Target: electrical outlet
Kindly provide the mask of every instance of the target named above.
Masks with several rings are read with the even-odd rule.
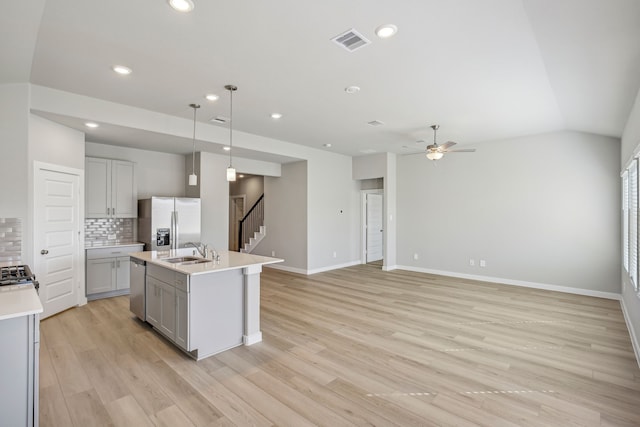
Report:
[[[470,260],[469,258],[469,265],[473,267],[474,265],[475,267],[475,259],[471,258]]]
[[[414,253],[413,258],[414,260],[418,260],[419,258],[418,253]]]
[[[481,259],[480,262],[480,267],[482,268],[486,267],[486,260]]]
[[[108,240],[115,240],[116,238],[116,234],[108,234]]]
[[[335,250],[333,253],[333,258],[337,258],[337,253]]]
[[[271,256],[274,257],[276,256],[276,253],[273,249],[271,252]]]

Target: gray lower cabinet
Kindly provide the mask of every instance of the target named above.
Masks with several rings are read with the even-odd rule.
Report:
[[[164,335],[185,350],[189,351],[188,326],[188,293],[183,289],[188,289],[188,279],[186,275],[152,265],[148,265],[147,269],[146,292],[146,320]]]
[[[0,340],[2,347],[0,354],[0,426],[38,426],[39,348],[39,314],[31,314],[8,319],[0,320]]]
[[[89,300],[126,294],[129,294],[130,282],[130,258],[128,253],[142,251],[143,244],[130,246],[105,248],[86,249],[86,295]]]

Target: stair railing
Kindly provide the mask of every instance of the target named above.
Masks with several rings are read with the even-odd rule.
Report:
[[[259,231],[261,226],[264,225],[264,195],[263,193],[243,218],[239,221],[238,242],[239,246],[238,250],[244,246],[248,242],[250,237],[253,237],[255,232]]]

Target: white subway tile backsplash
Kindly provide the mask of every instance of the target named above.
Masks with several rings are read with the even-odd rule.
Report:
[[[22,253],[22,221],[18,218],[0,218],[0,261],[4,262],[9,261],[20,261]]]

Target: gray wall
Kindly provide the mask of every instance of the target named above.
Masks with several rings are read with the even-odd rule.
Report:
[[[622,256],[619,259],[619,267],[622,272],[622,300],[627,316],[634,345],[635,351],[640,364],[640,300],[635,291],[628,275],[624,269],[622,262]],[[634,151],[640,150],[640,92],[636,99],[635,103],[624,131],[622,139],[621,170],[625,167],[628,161],[632,158]]]
[[[264,192],[264,177],[260,176],[247,176],[244,178],[239,178],[238,176],[236,181],[229,184],[229,192],[230,196],[237,196],[246,195],[246,200],[245,213],[250,209]]]
[[[329,267],[354,263],[359,260],[359,244],[355,234],[351,228],[353,218],[359,215],[359,211],[353,209],[353,201],[359,194],[358,183],[352,179],[352,158],[331,153],[320,152],[313,160],[307,162],[308,196],[307,202],[308,254],[307,254],[309,272],[320,271]]]
[[[398,156],[398,245],[398,264],[404,266],[550,285],[613,293],[619,293],[620,233],[619,161],[620,145],[617,139],[575,132],[561,132],[516,139],[482,143],[475,153],[450,154],[434,165],[422,156]],[[486,268],[479,268],[479,259],[486,259]],[[469,258],[475,259],[476,267],[469,266]]]
[[[265,204],[265,224],[268,233],[253,253],[270,257],[274,250],[276,257],[285,259],[283,265],[295,271],[303,272],[307,270],[307,161],[301,161],[282,165],[280,178],[265,177],[264,182]]]

